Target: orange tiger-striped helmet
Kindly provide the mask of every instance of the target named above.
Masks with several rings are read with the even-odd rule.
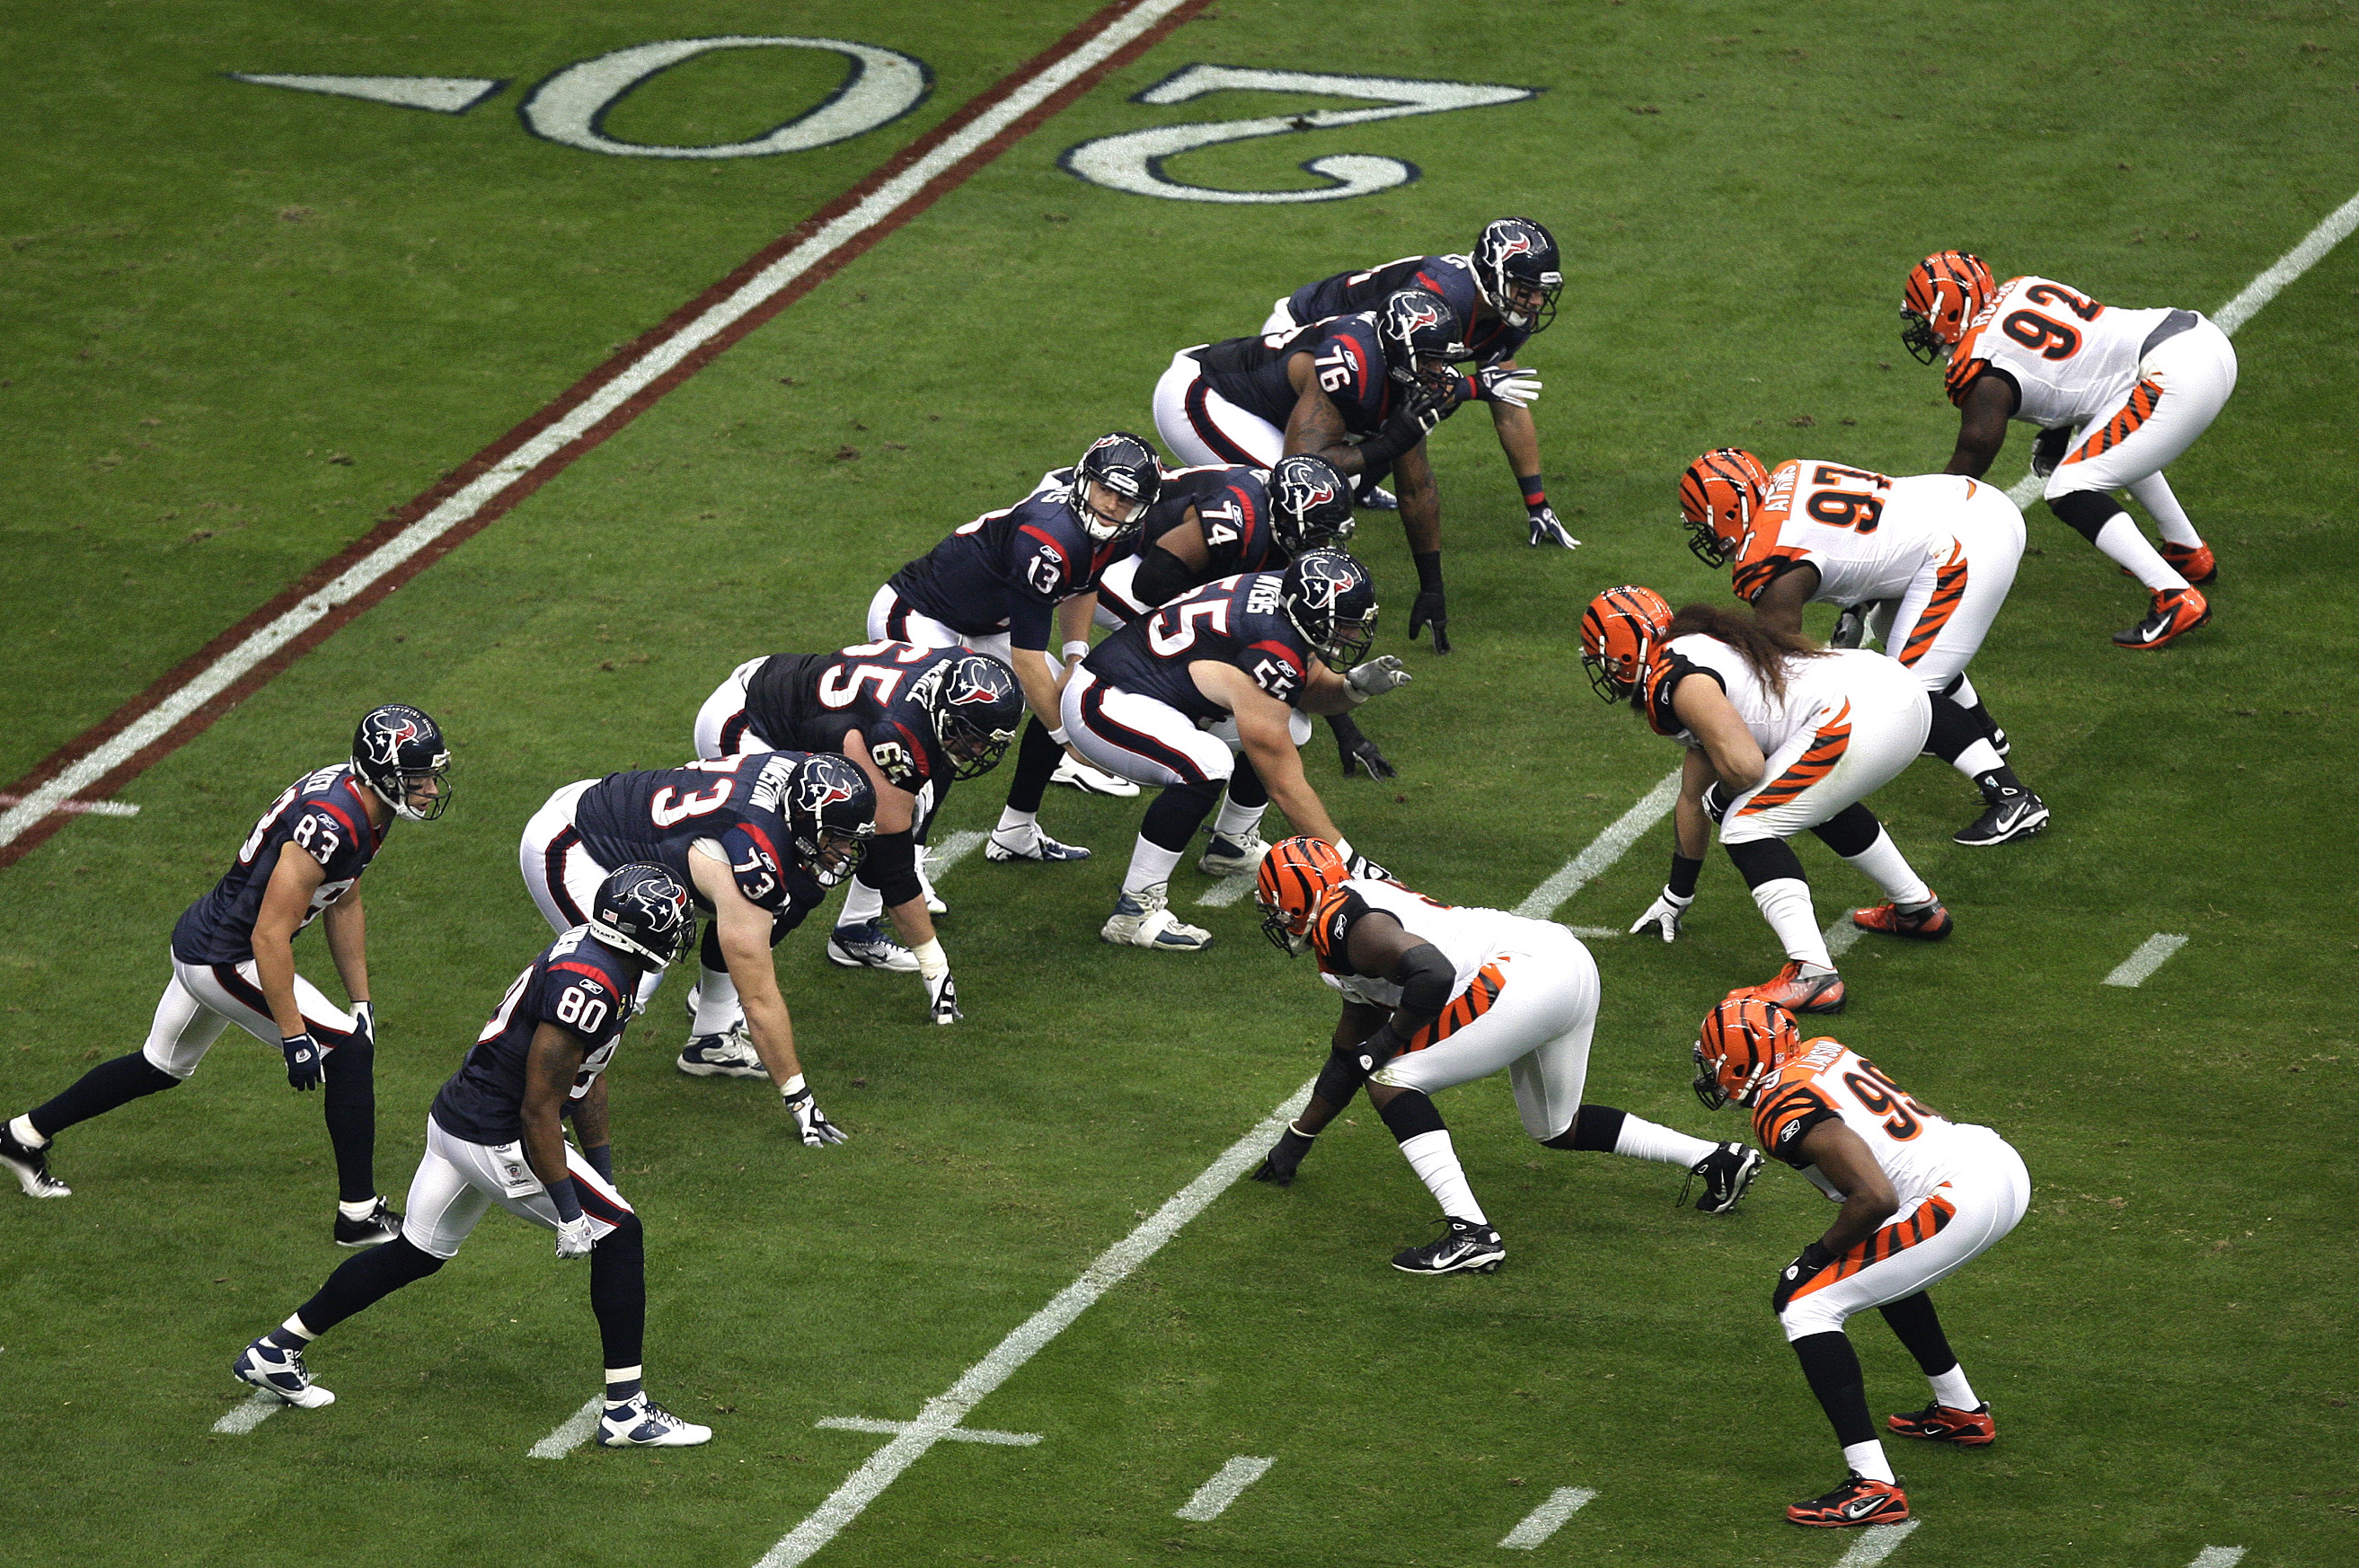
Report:
[[[1600,698],[1610,703],[1625,699],[1637,687],[1667,636],[1673,614],[1666,600],[1652,589],[1635,584],[1608,589],[1593,600],[1583,613],[1581,628],[1582,663]]]
[[[1754,453],[1739,449],[1722,448],[1705,453],[1685,470],[1678,485],[1682,519],[1690,532],[1690,550],[1708,566],[1722,567],[1742,553],[1755,511],[1759,507],[1772,476]]]
[[[1799,1034],[1792,1014],[1779,1006],[1748,995],[1725,999],[1702,1019],[1693,1054],[1698,1072],[1692,1087],[1706,1108],[1717,1109],[1733,1100],[1750,1107],[1762,1084],[1800,1046]]]
[[[1947,355],[1997,290],[1994,276],[1983,260],[1970,253],[1945,251],[1927,256],[1908,275],[1900,314],[1904,321],[1903,346],[1921,363],[1931,364]]]
[[[1346,862],[1333,845],[1313,836],[1287,838],[1271,846],[1261,861],[1256,882],[1256,899],[1263,912],[1262,928],[1273,944],[1290,957],[1307,950],[1311,920],[1324,893],[1351,877]]]

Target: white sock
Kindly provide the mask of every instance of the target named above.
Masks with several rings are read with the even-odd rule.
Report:
[[[734,981],[725,970],[718,971],[700,968],[697,1010],[691,1026],[691,1033],[698,1036],[726,1033],[742,1020],[742,1008]]]
[[[2183,577],[2167,563],[2138,529],[2126,513],[2117,512],[2101,528],[2094,541],[2096,548],[2134,575],[2149,590],[2184,589],[2189,586]]]
[[[1853,1472],[1866,1478],[1896,1485],[1896,1479],[1881,1443],[1872,1438],[1866,1442],[1844,1446],[1843,1451],[1845,1461]]]
[[[11,1119],[8,1125],[9,1134],[19,1142],[30,1148],[38,1150],[48,1146],[49,1140],[38,1133],[30,1121],[28,1115],[18,1115]]]
[[[1979,697],[1969,677],[1962,674],[1957,678],[1956,684],[1946,695],[1961,708],[1971,709],[1978,704]]]
[[[374,1212],[377,1200],[374,1197],[355,1202],[340,1200],[338,1206],[340,1215],[344,1218],[355,1221],[365,1220]]]
[[[1832,963],[1817,925],[1808,882],[1799,878],[1777,878],[1752,888],[1752,896],[1788,957],[1822,971],[1833,968]]]
[[[1219,836],[1240,842],[1256,831],[1267,808],[1267,802],[1253,806],[1241,806],[1224,795],[1215,818],[1214,832]]]
[[[1962,750],[1953,761],[1952,765],[1960,773],[1970,779],[2001,766],[2003,760],[1988,740],[1977,740]]]
[[[1716,1150],[1716,1144],[1625,1113],[1614,1150],[1614,1154],[1691,1168]]]
[[[635,1007],[636,1011],[644,1012],[650,1004],[661,983],[665,972],[662,968],[651,966],[640,978],[635,991]]]
[[[289,1315],[281,1325],[281,1331],[308,1342],[316,1338],[317,1335],[305,1325],[298,1314]]]
[[[1038,836],[1037,813],[1018,811],[1011,806],[1004,808],[999,820],[993,832],[992,837],[1009,848],[1026,848],[1032,844]]]
[[[1876,840],[1856,856],[1844,857],[1848,862],[1878,885],[1886,897],[1904,909],[1920,907],[1934,901],[1931,890],[1917,874],[1885,830],[1880,829]]]
[[[2202,541],[2162,473],[2158,471],[2126,487],[2130,495],[2143,506],[2155,520],[2166,542],[2188,547],[2201,546]]]
[[[1473,1195],[1446,1128],[1420,1134],[1400,1142],[1399,1149],[1448,1217],[1487,1225],[1487,1217]]]
[[[1173,871],[1186,853],[1184,849],[1168,849],[1150,841],[1142,835],[1136,839],[1132,857],[1122,885],[1125,895],[1140,896],[1169,881]]]
[[[877,919],[883,909],[883,894],[856,874],[850,884],[836,923],[839,926],[863,924]]]
[[[1954,1410],[1973,1411],[1981,1404],[1961,1366],[1954,1366],[1947,1372],[1929,1376],[1934,1400],[1942,1405]]]

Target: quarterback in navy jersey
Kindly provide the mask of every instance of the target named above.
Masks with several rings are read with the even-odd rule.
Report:
[[[0,1156],[31,1197],[65,1197],[71,1191],[48,1169],[49,1143],[63,1130],[186,1080],[232,1023],[283,1051],[290,1087],[301,1092],[325,1085],[324,1115],[335,1157],[340,1204],[334,1239],[350,1248],[374,1245],[390,1238],[398,1222],[375,1187],[374,1022],[358,881],[381,849],[394,817],[432,821],[448,806],[450,752],[434,720],[416,708],[396,704],[373,708],[359,721],[350,762],[320,768],[293,782],[266,810],[218,884],[184,912],[172,933],[170,979],[142,1050],[100,1064],[60,1095],[0,1127]],[[352,1007],[341,1010],[294,970],[294,935],[322,915],[329,951]]]
[[[840,755],[757,752],[670,770],[617,773],[561,787],[528,821],[519,845],[519,864],[528,890],[553,929],[563,932],[586,920],[592,897],[614,867],[637,861],[661,865],[686,887],[698,908],[712,914],[701,946],[696,1018],[678,1065],[693,1076],[767,1076],[778,1088],[807,1146],[838,1143],[845,1137],[815,1106],[796,1052],[790,1015],[777,984],[771,949],[853,871],[875,830],[875,792],[860,770]],[[633,1004],[643,1011],[662,979],[659,968],[641,977]]]
[[[872,598],[865,627],[870,639],[967,649],[999,658],[1013,667],[1035,722],[1026,727],[1005,810],[985,848],[988,860],[1057,862],[1087,859],[1087,849],[1061,844],[1038,829],[1038,813],[1047,784],[1057,777],[1095,794],[1132,795],[1136,786],[1087,767],[1078,754],[1070,755],[1059,721],[1059,694],[1072,659],[1087,649],[1099,581],[1158,501],[1163,470],[1153,447],[1136,436],[1114,431],[1093,442],[1074,466],[1049,473],[1029,497],[1013,507],[986,514],[955,531],[926,556],[906,565]],[[1060,642],[1060,655],[1049,654],[1052,631]]]
[[[623,1036],[643,972],[658,972],[692,945],[694,920],[687,888],[660,865],[633,864],[615,869],[596,889],[587,921],[561,934],[514,981],[461,1065],[431,1102],[424,1156],[411,1183],[398,1235],[390,1244],[345,1263],[281,1325],[251,1342],[231,1365],[234,1376],[293,1405],[317,1409],[336,1397],[312,1381],[304,1354],[317,1336],[403,1287],[434,1273],[454,1255],[494,1203],[556,1233],[556,1258],[591,1257],[590,1295],[602,1335],[606,1391],[598,1440],[606,1446],[683,1446],[707,1442],[711,1429],[680,1420],[647,1398],[641,1382],[646,1306],[642,1223],[614,1187],[605,1071]],[[574,1122],[575,1145],[567,1144],[562,1123]]]
[[[1253,774],[1261,806],[1241,806],[1234,792],[1215,826],[1216,838],[1255,838],[1266,801],[1274,798],[1298,829],[1325,839],[1361,865],[1305,778],[1297,749],[1310,733],[1307,714],[1341,713],[1409,680],[1397,657],[1364,662],[1377,614],[1373,585],[1361,563],[1340,550],[1314,549],[1295,559],[1285,570],[1233,577],[1191,591],[1115,633],[1089,654],[1062,696],[1065,728],[1093,762],[1163,791],[1146,815],[1114,914],[1100,932],[1103,941],[1162,951],[1192,951],[1210,945],[1210,934],[1179,921],[1169,910],[1169,880],[1196,831],[1233,778]]]
[[[1375,309],[1398,289],[1419,288],[1440,297],[1465,325],[1466,357],[1474,363],[1476,376],[1509,377],[1526,343],[1553,321],[1562,282],[1558,247],[1546,228],[1529,219],[1507,218],[1487,225],[1468,254],[1408,256],[1360,272],[1341,273],[1305,286],[1276,302],[1261,330],[1265,335],[1287,333],[1330,317]],[[1536,429],[1526,399],[1495,396],[1489,399],[1495,432],[1527,504],[1532,546],[1549,542],[1570,549],[1577,545],[1558,519],[1546,497]]]
[[[925,981],[932,1021],[947,1024],[960,1017],[955,984],[934,929],[915,846],[954,781],[979,777],[995,766],[1016,737],[1025,707],[1012,670],[990,655],[883,641],[816,654],[779,654],[741,664],[707,700],[699,713],[694,740],[699,755],[709,760],[774,746],[840,753],[864,771],[877,794],[876,832],[856,872],[827,951],[838,966],[919,972]],[[886,940],[878,924],[879,912],[888,908],[906,946]]]

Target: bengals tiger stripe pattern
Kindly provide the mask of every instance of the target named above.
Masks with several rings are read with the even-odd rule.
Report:
[[[1937,569],[1935,589],[1926,607],[1908,633],[1896,657],[1903,666],[1913,666],[1930,650],[1942,630],[1950,623],[1963,597],[1969,582],[1969,563],[1962,546],[1954,546],[1949,560]]]
[[[2134,386],[2125,406],[2108,422],[2066,459],[2066,463],[2083,461],[2113,449],[2143,426],[2153,416],[2163,395],[2163,388],[2158,381],[2148,377]]]
[[[1497,961],[1486,963],[1461,994],[1448,1004],[1435,1021],[1413,1035],[1408,1048],[1410,1052],[1423,1050],[1450,1037],[1490,1011],[1505,986],[1505,975]]]
[[[1740,817],[1762,813],[1790,803],[1804,791],[1825,779],[1845,754],[1852,738],[1851,704],[1846,700],[1833,717],[1817,730],[1810,745],[1779,776],[1756,791],[1737,813]]]
[[[1831,1265],[1796,1290],[1788,1299],[1788,1305],[1821,1289],[1848,1278],[1875,1264],[1889,1259],[1938,1235],[1957,1215],[1951,1184],[1944,1182],[1906,1217],[1886,1225],[1862,1242],[1839,1256]]]

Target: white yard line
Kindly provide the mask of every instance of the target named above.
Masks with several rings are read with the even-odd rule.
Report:
[[[1922,1520],[1912,1519],[1899,1525],[1873,1525],[1863,1528],[1850,1548],[1833,1568],[1875,1568],[1896,1552],[1906,1538],[1919,1528]]]
[[[983,831],[967,830],[949,834],[940,844],[928,847],[922,868],[929,880],[938,880],[987,841],[988,834]]]
[[[1238,902],[1253,889],[1258,880],[1256,871],[1223,878],[1216,881],[1195,901],[1198,905],[1223,908],[1228,907]]]
[[[262,1422],[288,1406],[286,1400],[257,1388],[245,1401],[224,1413],[211,1429],[217,1433],[242,1435],[250,1433]]]
[[[1044,1434],[954,1427],[938,1433],[944,1439],[997,1445],[1026,1446],[1038,1444]],[[899,1435],[910,1431],[915,1423],[853,1417],[822,1418],[813,1423],[815,1427],[889,1435]]]
[[[1559,1487],[1496,1544],[1503,1549],[1533,1550],[1541,1545],[1576,1512],[1598,1496],[1594,1490],[1578,1487]]]
[[[2246,1553],[2246,1548],[2241,1547],[2206,1546],[2190,1564],[2188,1568],[2235,1568]]]
[[[2132,955],[2104,978],[2104,985],[2136,989],[2190,940],[2186,935],[2157,933],[2145,941]]]
[[[757,1568],[793,1568],[824,1547],[919,1458],[1096,1301],[1147,1260],[1259,1160],[1281,1130],[1306,1105],[1312,1085],[1308,1081],[1147,1219],[1100,1255],[1081,1276],[963,1373],[946,1392],[929,1400],[921,1412],[759,1560]]]
[[[1533,892],[1514,912],[1520,916],[1545,920],[1591,880],[1613,866],[1638,838],[1670,812],[1679,794],[1680,770],[1675,769],[1573,859]]]
[[[592,1397],[528,1451],[528,1457],[548,1460],[563,1458],[588,1440],[598,1428],[605,1399],[602,1394]]]
[[[125,817],[137,815],[142,807],[134,804],[108,800],[86,801],[65,799],[58,802],[49,809],[54,813],[64,815],[87,815]],[[16,806],[26,798],[13,794],[0,793],[0,807]]]
[[[1175,1517],[1201,1523],[1216,1518],[1275,1464],[1274,1458],[1240,1455],[1233,1457],[1195,1492],[1187,1504],[1175,1511]]]
[[[1840,911],[1821,933],[1822,939],[1832,957],[1840,957],[1857,943],[1864,933],[1852,919],[1852,908],[1847,906]]]

